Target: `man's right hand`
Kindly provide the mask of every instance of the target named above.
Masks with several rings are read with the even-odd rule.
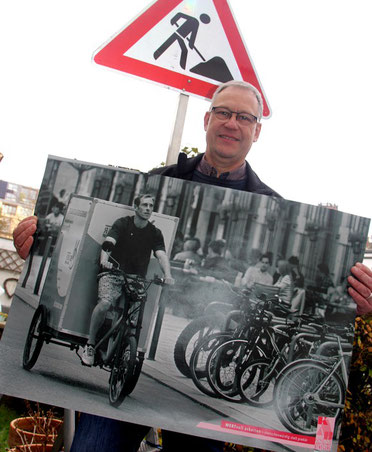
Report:
[[[103,261],[102,263],[101,261],[101,268],[104,270],[108,270],[113,268],[113,264],[111,262],[107,261]]]
[[[167,285],[173,285],[175,284],[175,280],[170,276],[166,277],[164,279],[164,284]]]
[[[18,225],[13,232],[13,242],[18,254],[22,259],[26,259],[30,252],[30,250],[34,240],[33,236],[36,231],[37,227],[37,216],[31,216],[22,220]]]

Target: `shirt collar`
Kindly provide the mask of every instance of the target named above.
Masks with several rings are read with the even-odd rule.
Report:
[[[242,180],[246,178],[246,161],[240,167],[234,170],[229,172],[221,173],[219,177],[220,179],[233,180]],[[205,154],[198,165],[196,169],[203,174],[208,176],[217,177],[217,170],[206,161]]]

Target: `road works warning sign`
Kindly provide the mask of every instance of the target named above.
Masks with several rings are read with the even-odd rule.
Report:
[[[187,93],[210,99],[216,87],[220,83],[234,79],[248,81],[259,89],[264,99],[264,117],[270,116],[270,109],[257,75],[240,34],[227,0],[157,0],[106,44],[94,54],[94,61],[98,64],[147,79]]]

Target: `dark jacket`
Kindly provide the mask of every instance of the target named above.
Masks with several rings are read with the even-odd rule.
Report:
[[[200,154],[195,157],[189,158],[188,159],[185,153],[180,153],[179,155],[177,164],[158,168],[151,170],[149,174],[157,174],[187,180],[192,180],[193,173],[202,158],[204,154]],[[245,191],[255,193],[282,198],[279,194],[263,183],[252,169],[248,163],[246,166],[247,175]]]

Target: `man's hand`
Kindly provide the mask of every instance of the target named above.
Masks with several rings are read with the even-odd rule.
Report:
[[[175,284],[175,280],[170,276],[166,277],[164,279],[164,284],[167,285],[173,285]]]
[[[111,252],[107,252],[103,250],[101,251],[100,260],[100,265],[102,270],[109,270],[113,268],[113,263],[109,261],[110,256]]]
[[[113,264],[112,263],[108,261],[103,261],[105,262],[101,262],[101,265],[102,269],[107,270],[111,269],[113,268]]]
[[[358,262],[351,269],[352,275],[348,277],[348,283],[352,286],[348,288],[348,292],[353,299],[357,305],[357,314],[361,315],[366,314],[372,312],[372,272],[369,268],[362,264]]]
[[[37,216],[32,216],[26,218],[21,221],[13,232],[13,242],[18,254],[22,259],[26,259],[29,254],[32,245],[34,241],[33,235],[36,231],[37,227]]]

